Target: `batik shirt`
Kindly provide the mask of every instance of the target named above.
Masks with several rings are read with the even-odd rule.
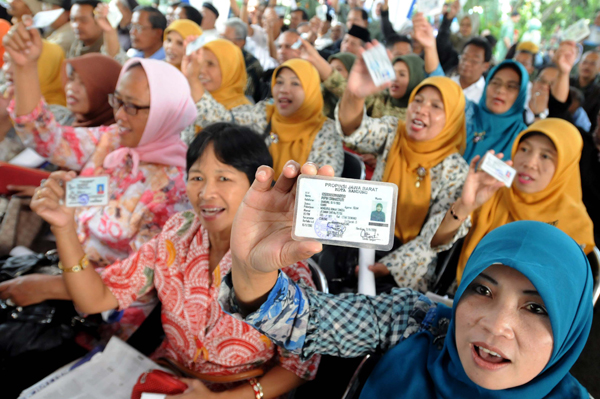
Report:
[[[431,181],[431,197],[428,215],[417,237],[398,248],[378,261],[387,266],[398,286],[411,288],[423,292],[427,292],[432,281],[437,263],[437,253],[447,250],[459,239],[466,236],[471,225],[470,216],[463,222],[451,241],[445,245],[434,248],[430,245],[431,241],[449,209],[452,205],[462,195],[462,188],[468,172],[468,165],[458,152],[450,155],[429,170]],[[377,155],[377,166],[372,177],[372,181],[382,181],[388,155],[397,133],[398,125],[398,118],[388,116],[381,118],[369,118],[364,110],[361,126],[352,134],[343,138],[346,145],[350,148],[362,153],[372,153]],[[336,124],[338,131],[342,131],[341,125],[339,121],[339,105],[336,109]],[[398,209],[399,213],[407,210]]]
[[[270,367],[275,363],[304,379],[311,379],[315,377],[320,358],[317,354],[304,361],[283,348],[275,347],[271,340],[244,322],[224,312],[217,301],[222,280],[231,270],[231,252],[227,252],[212,273],[209,266],[210,252],[210,243],[207,230],[202,227],[199,218],[190,210],[175,215],[169,220],[160,234],[144,245],[132,256],[107,268],[102,275],[104,282],[118,300],[120,309],[127,308],[137,298],[155,289],[162,304],[162,323],[167,338],[154,356],[166,356],[197,372],[225,375],[234,374],[260,367]],[[306,287],[314,287],[308,267],[302,262],[283,269],[286,276]]]
[[[424,329],[430,330],[437,336],[445,336],[449,320],[440,318],[440,324],[435,326],[430,323],[435,319],[437,306],[426,297],[412,290],[396,288],[389,293],[372,296],[357,294],[347,294],[335,295],[323,293],[297,285],[280,271],[278,279],[267,299],[257,311],[245,316],[244,320],[268,336],[275,344],[303,357],[307,357],[317,353],[340,357],[357,357],[374,352],[378,349],[386,351],[392,348],[404,339]],[[230,274],[223,281],[219,298],[219,302],[225,311],[239,317],[243,317],[236,299]]]

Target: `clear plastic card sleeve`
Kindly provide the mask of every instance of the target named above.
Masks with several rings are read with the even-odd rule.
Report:
[[[298,178],[292,230],[292,239],[297,240],[314,239],[324,244],[360,248],[367,248],[386,251],[391,249],[394,241],[398,188],[395,184],[352,179],[302,175]]]

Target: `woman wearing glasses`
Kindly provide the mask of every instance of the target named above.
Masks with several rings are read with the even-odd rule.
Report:
[[[102,268],[127,257],[160,232],[166,221],[177,212],[189,208],[185,184],[185,161],[186,147],[180,139],[180,132],[194,121],[196,112],[185,77],[174,67],[162,61],[138,59],[129,60],[122,68],[115,92],[109,98],[116,123],[109,126],[89,127],[62,126],[58,124],[41,95],[37,71],[37,64],[41,49],[41,39],[36,29],[28,30],[24,24],[17,24],[3,41],[14,63],[15,99],[8,108],[18,135],[24,143],[60,167],[78,172],[80,177],[108,175],[109,204],[98,207],[78,207],[74,215],[79,239],[92,266]],[[23,306],[40,302],[60,291],[62,285],[61,276],[32,276],[20,284],[20,295],[13,295],[17,304]],[[135,307],[130,311],[138,313],[126,320],[143,320],[147,308]],[[133,331],[123,331],[122,337],[126,338]]]

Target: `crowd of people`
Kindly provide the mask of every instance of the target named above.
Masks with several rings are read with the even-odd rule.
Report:
[[[0,20],[1,53],[0,100],[0,162],[7,162],[27,150],[37,151],[52,174],[38,186],[9,185],[14,197],[31,197],[30,208],[48,224],[58,253],[60,274],[29,274],[0,282],[2,306],[22,308],[53,300],[71,301],[80,316],[103,314],[94,334],[77,333],[76,344],[87,351],[115,336],[128,341],[157,308],[165,339],[152,352],[153,359],[166,358],[195,374],[228,377],[220,382],[189,380],[187,393],[169,398],[283,397],[317,376],[321,355],[352,357],[386,351],[360,397],[462,397],[587,398],[591,395],[568,373],[585,346],[592,319],[592,280],[588,259],[600,237],[600,14],[595,16],[590,37],[579,43],[560,39],[547,52],[538,37],[514,34],[519,11],[507,15],[499,38],[479,30],[479,20],[461,9],[459,0],[445,6],[439,17],[415,13],[401,31],[394,30],[387,0],[378,1],[368,13],[362,0],[300,0],[290,9],[273,1],[231,0],[228,19],[208,0],[199,10],[185,1],[168,3],[163,14],[158,4],[141,5],[135,0],[113,0],[113,6],[96,0],[9,0],[10,21]],[[347,152],[359,155],[369,179],[398,185],[394,248],[378,254],[370,269],[376,277],[377,297],[317,292],[306,260],[323,248],[315,241],[293,241],[289,235],[297,175],[343,176]],[[65,184],[75,178],[109,176],[109,202],[101,207],[65,207]],[[455,298],[452,310],[422,296],[433,288],[439,255],[456,245],[460,254],[448,294]],[[13,395],[37,380],[18,379],[31,367],[30,358],[44,359],[46,375],[62,365],[47,352],[34,350],[19,356],[2,355],[2,372],[14,381]],[[363,58],[364,52],[383,44],[395,73],[392,81],[377,87]],[[478,168],[482,158],[494,155],[517,170],[510,188]],[[33,29],[33,16],[43,10],[64,10],[46,29]],[[114,5],[122,15],[119,23],[108,21]],[[259,373],[248,381],[234,377],[251,370]],[[205,40],[199,50],[186,51],[198,37]],[[384,218],[380,203],[372,218]]]

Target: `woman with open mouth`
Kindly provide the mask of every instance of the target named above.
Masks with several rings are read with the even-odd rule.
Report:
[[[589,398],[589,394],[569,372],[585,346],[592,323],[592,293],[593,279],[588,260],[578,244],[561,230],[546,223],[530,221],[518,221],[495,229],[481,240],[468,261],[452,308],[431,302],[426,296],[409,289],[394,289],[391,293],[373,297],[357,294],[334,296],[303,288],[289,281],[279,268],[320,251],[323,245],[315,241],[293,241],[290,234],[296,179],[300,173],[331,176],[334,172],[328,167],[319,168],[290,162],[272,189],[273,171],[268,167],[259,168],[255,181],[239,211],[232,230],[232,273],[223,280],[220,302],[225,309],[239,313],[244,320],[273,339],[275,343],[304,356],[318,353],[344,357],[358,357],[378,350],[385,352],[361,391],[361,398]],[[271,222],[275,212],[282,217],[275,227]]]
[[[164,33],[164,37],[163,46],[165,50],[165,61],[181,70],[182,61],[186,51],[184,44],[186,39],[191,36],[200,36],[203,32],[200,26],[191,20],[185,19],[180,19],[172,22],[167,28]]]
[[[265,139],[273,159],[276,175],[280,174],[286,161],[292,159],[302,162],[310,161],[318,165],[333,164],[339,177],[343,168],[344,156],[341,137],[335,130],[335,123],[323,115],[323,97],[321,93],[319,73],[311,63],[302,59],[291,59],[282,64],[274,71],[271,83],[273,99],[259,102],[255,105],[242,105],[230,109],[215,98],[205,82],[189,77],[197,76],[197,72],[190,72],[188,77],[197,109],[196,130],[209,124],[221,121],[232,122],[250,127]],[[208,62],[205,56],[207,48],[211,48],[218,40],[209,43],[195,53],[184,60],[190,71],[197,71],[203,63]],[[236,47],[242,62],[242,70],[245,78],[246,71],[243,67],[243,58],[240,50]],[[187,130],[184,141],[189,141],[192,136]],[[245,85],[238,90],[243,94]],[[223,80],[228,75],[223,74]]]
[[[471,163],[469,173],[464,185],[462,195],[452,207],[455,217],[448,213],[432,240],[432,245],[440,245],[453,235],[453,231],[468,214],[472,216],[472,226],[463,245],[457,270],[457,280],[460,284],[466,263],[478,242],[493,229],[508,223],[521,220],[531,220],[549,223],[565,232],[581,246],[586,254],[591,252],[595,246],[592,222],[582,201],[582,193],[579,163],[583,146],[581,134],[571,123],[555,118],[550,118],[534,123],[517,137],[512,147],[512,165],[516,170],[516,175],[510,189],[483,171],[476,169],[480,157],[476,156]]]
[[[461,155],[465,145],[465,97],[460,87],[446,77],[429,77],[415,87],[409,98],[405,121],[395,117],[372,118],[366,115],[365,98],[380,90],[372,80],[363,58],[359,54],[350,74],[347,88],[336,111],[337,129],[345,135],[344,142],[350,148],[362,153],[372,153],[377,155],[377,164],[371,180],[390,182],[399,185],[394,248],[389,253],[378,253],[375,264],[369,267],[375,273],[378,292],[386,291],[394,287],[409,287],[426,293],[429,284],[428,271],[436,265],[437,253],[450,248],[453,242],[467,234],[468,226],[458,230],[448,245],[432,248],[430,241],[450,206],[459,196],[469,168]],[[430,41],[435,42],[432,32]]]

